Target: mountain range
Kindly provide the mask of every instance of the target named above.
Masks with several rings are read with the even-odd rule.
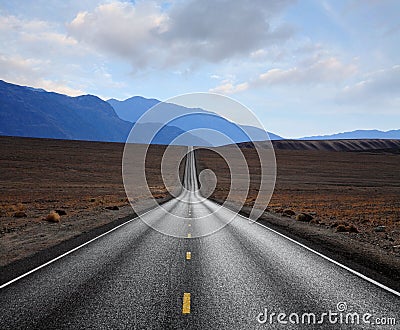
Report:
[[[113,107],[120,118],[132,122],[137,122],[142,115],[146,112],[146,117],[140,119],[140,123],[167,123],[180,129],[206,141],[213,146],[250,141],[262,141],[268,138],[265,131],[256,127],[236,124],[212,112],[199,108],[189,108],[172,103],[164,102],[154,99],[148,99],[138,96],[121,101],[113,99],[107,100]],[[268,133],[270,140],[281,140],[281,137],[272,133]],[[146,111],[157,105],[151,113]]]
[[[117,142],[125,142],[134,123],[121,119],[110,104],[93,95],[85,95],[74,97],[33,88],[8,83],[0,80],[0,135],[60,139]],[[173,126],[164,126],[152,140],[153,144],[169,144],[178,136],[186,132]],[[189,145],[208,145],[207,142],[187,133],[185,142]],[[154,124],[137,125],[141,131],[152,131]]]
[[[142,114],[161,101],[153,99],[146,99],[142,97],[134,97],[124,101],[110,100],[106,102],[94,95],[85,95],[74,97],[33,88],[8,83],[0,80],[0,135],[63,139],[120,142],[125,142],[133,126],[135,134],[131,135],[130,142],[137,143],[172,144],[208,146],[215,146],[224,144],[266,139],[266,133],[262,130],[254,127],[240,126],[211,112],[200,109],[187,108],[171,103],[162,103],[157,111],[149,120],[137,123]],[[199,131],[200,128],[213,129],[228,137],[215,136],[207,131]],[[186,116],[174,120],[165,125],[160,123],[168,122],[165,118],[173,116],[181,117],[182,113]],[[157,132],[153,138],[153,132]]]
[[[265,140],[267,135],[264,130],[250,126],[239,125],[213,113],[200,108],[188,108],[171,103],[162,102],[156,99],[150,99],[139,96],[135,96],[122,101],[112,99],[105,101],[96,96],[88,95],[73,97],[40,89],[12,84],[0,80],[0,135],[79,140],[119,142],[125,142],[132,128],[135,127],[133,137],[130,141],[135,143],[174,144],[209,146]],[[400,139],[400,130],[394,130],[386,132],[375,130],[357,130],[357,131],[321,136],[312,136],[299,139],[302,140],[370,139]],[[158,103],[157,111],[144,121],[137,122],[142,115]],[[283,138],[272,133],[268,133],[271,140],[282,140]],[[157,131],[161,127],[159,132],[149,140],[149,132]],[[178,136],[184,136],[183,140],[175,140]],[[159,125],[167,121],[167,125]],[[175,118],[169,122],[168,118]],[[217,135],[214,131],[222,133]]]
[[[334,140],[357,139],[400,139],[400,129],[396,130],[383,131],[377,130],[357,130],[353,131],[334,134],[330,135],[312,136],[300,138],[300,140]]]
[[[71,97],[64,95],[12,84],[0,80],[0,135],[81,140],[108,141],[114,142],[122,141],[130,131],[132,124],[119,118],[111,105],[95,96],[89,95]]]

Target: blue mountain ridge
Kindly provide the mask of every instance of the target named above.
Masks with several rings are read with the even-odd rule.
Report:
[[[282,137],[271,133],[266,134],[264,130],[256,127],[236,124],[212,112],[199,108],[189,108],[175,104],[166,102],[162,102],[156,99],[149,99],[139,96],[135,96],[122,101],[112,99],[108,100],[115,110],[120,118],[132,122],[137,122],[142,115],[151,108],[157,105],[156,110],[153,116],[147,116],[145,122],[168,122],[170,117],[177,118],[170,121],[168,125],[172,125],[201,138],[208,141],[212,146],[251,141],[263,141],[268,139],[268,137],[272,140],[282,140]]]
[[[356,139],[400,139],[400,129],[396,130],[383,131],[377,130],[357,130],[348,132],[338,133],[330,135],[312,136],[300,138],[300,140],[333,140]]]
[[[16,85],[0,80],[0,135],[62,139],[115,142],[125,142],[134,124],[147,110],[160,103],[158,99],[152,99],[136,96],[123,101],[112,99],[105,102],[95,95],[85,95],[74,97],[30,87]],[[266,139],[266,132],[256,127],[238,125],[214,114],[199,108],[195,109],[186,108],[172,103],[162,103],[161,112],[157,112],[154,122],[136,124],[135,129],[136,136],[133,142],[145,143],[147,139],[141,139],[160,126],[157,122],[163,122],[163,112],[178,117],[183,114],[190,114],[171,121],[161,129],[150,142],[156,144],[175,144],[205,146],[211,146],[252,141],[261,141]],[[357,130],[351,132],[347,132],[330,135],[305,137],[298,140],[375,139],[400,139],[400,130],[393,130],[385,132],[377,130]],[[222,133],[223,137],[208,132],[195,131],[199,128],[208,128]],[[282,140],[283,138],[272,133],[268,133],[271,140]],[[173,142],[178,136],[184,136],[184,139]]]
[[[132,127],[133,123],[121,119],[110,104],[93,95],[85,95],[74,97],[33,88],[8,83],[0,80],[0,135],[43,138],[113,142],[125,142]],[[155,144],[169,144],[178,136],[186,132],[174,126],[165,126],[151,141]],[[208,145],[206,141],[187,133],[184,145]],[[151,125],[139,125],[144,131],[153,130]]]
[[[201,113],[189,118],[181,118],[160,127],[158,122],[134,123],[144,112],[161,101],[153,99],[147,99],[140,97],[134,98],[136,107],[124,114],[117,105],[118,113],[109,103],[93,95],[85,95],[74,97],[30,87],[16,85],[0,80],[0,135],[61,139],[115,142],[125,142],[133,126],[135,127],[134,136],[129,142],[138,143],[167,144],[210,146],[256,140],[266,140],[266,135],[264,131],[252,127],[246,128],[226,120],[202,109],[194,109]],[[186,112],[194,110],[167,103],[163,103],[162,111],[156,114],[157,119],[162,119],[162,112],[167,111],[171,114]],[[229,137],[223,139],[208,132],[192,133],[187,131],[201,127],[205,127],[214,129]],[[127,113],[132,116],[130,121],[125,120]],[[244,128],[250,137],[243,133]],[[118,111],[123,113],[120,119]],[[153,137],[153,132],[159,132]],[[209,116],[213,116],[211,122]]]

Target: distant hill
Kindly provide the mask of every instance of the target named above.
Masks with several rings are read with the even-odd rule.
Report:
[[[0,80],[0,135],[65,139],[119,142],[124,140],[130,131],[132,124],[119,118],[112,107],[108,103],[93,95],[87,95],[75,97],[71,97],[64,95],[7,83]]]
[[[12,84],[0,80],[0,135],[60,139],[118,142],[125,142],[134,124],[143,113],[161,101],[139,97],[134,97],[124,101],[110,100],[106,102],[93,95],[86,95],[73,97],[40,89]],[[222,118],[201,109],[191,109],[191,111],[202,112],[200,117],[182,118],[164,126],[150,142],[154,144],[172,144],[208,146],[228,143],[232,141],[213,136],[211,144],[208,134],[203,132],[187,133],[188,130],[199,127],[207,127],[222,131],[235,141],[248,141],[249,137],[242,133],[241,127]],[[138,143],[145,143],[150,140],[144,138],[157,127],[157,122],[163,122],[162,113],[175,114],[187,113],[189,109],[173,104],[163,103],[162,110],[155,115],[157,121],[152,121],[135,125],[135,135],[131,142]],[[265,134],[262,130],[252,127],[248,129],[251,138],[265,139]],[[179,136],[184,137],[177,140]],[[118,109],[118,114],[114,108]],[[209,116],[213,116],[211,121]]]
[[[349,139],[400,139],[400,129],[398,130],[383,131],[375,130],[357,130],[353,131],[334,134],[330,135],[314,136],[304,137],[299,140],[326,140]]]
[[[271,141],[275,150],[294,150],[327,151],[377,151],[400,152],[400,140],[378,139],[372,139],[360,140],[355,139],[351,140],[314,140],[310,141],[294,140],[289,140]],[[255,144],[260,147],[270,148],[270,146],[264,142],[257,142],[253,143],[241,143],[239,146],[243,148],[253,148]]]
[[[123,101],[112,99],[108,100],[120,117],[125,120],[135,122],[148,110],[159,103],[156,114],[146,119],[146,122],[153,123],[158,123],[167,122],[170,117],[177,117],[168,124],[177,127],[186,132],[190,131],[195,136],[210,143],[214,146],[228,144],[233,142],[238,143],[248,141],[259,141],[266,140],[267,136],[265,130],[250,126],[239,125],[213,113],[200,108],[189,108],[171,103],[162,102],[155,99],[147,99],[139,96],[135,96]],[[277,140],[281,140],[281,137],[272,133],[268,133],[270,139]],[[219,135],[208,130],[212,130],[223,133]],[[192,131],[197,129],[204,129],[199,131]]]
[[[122,101],[111,99],[106,102],[93,95],[87,95],[72,97],[39,89],[11,84],[0,80],[0,135],[62,139],[117,142],[125,142],[133,124],[149,109],[161,101],[137,96]],[[215,146],[234,143],[242,143],[242,147],[249,147],[248,141],[262,141],[266,139],[266,132],[256,127],[239,125],[217,115],[199,108],[187,108],[171,103],[162,103],[159,110],[148,122],[137,125],[136,135],[132,142],[144,143],[148,140],[144,138],[157,127],[157,123],[165,121],[166,116],[184,116],[173,120],[156,135],[151,143],[158,144],[175,144],[205,146]],[[385,132],[377,130],[358,130],[350,132],[340,133],[331,135],[306,137],[298,140],[285,140],[281,137],[274,134],[268,133],[276,148],[281,149],[306,150],[380,150],[398,148],[400,137],[400,130],[393,130]],[[173,142],[176,138],[183,134],[184,138]],[[199,128],[205,128],[209,131],[195,130]],[[213,129],[223,134],[212,133]]]
[[[39,89],[11,84],[0,80],[0,135],[60,139],[97,141],[118,142],[125,142],[133,124],[120,118],[110,104],[93,95],[88,95],[72,97]],[[178,136],[185,132],[181,129],[171,126],[165,126],[151,141],[155,144],[169,144]],[[184,142],[188,145],[199,145],[208,146],[207,142],[195,136],[187,134]],[[150,126],[146,125],[139,129],[144,132],[149,130]]]
[[[139,96],[135,96],[122,101],[114,99],[110,99],[106,101],[115,109],[115,110],[120,118],[126,121],[132,122],[133,123],[137,121],[147,110],[151,108],[155,105],[161,102],[161,101],[154,99],[149,99]]]
[[[196,146],[212,146],[208,141],[204,140],[197,136],[193,134],[188,133],[177,127],[173,126],[164,126],[160,129],[159,125],[152,123],[145,123],[141,124],[136,124],[134,131],[134,137],[130,137],[129,142],[131,143],[148,144],[149,140],[153,144],[169,145],[171,144],[175,145]],[[155,136],[152,138],[154,132],[157,132]]]

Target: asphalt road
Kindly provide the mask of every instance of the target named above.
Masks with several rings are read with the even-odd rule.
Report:
[[[283,329],[400,329],[400,298],[396,294],[370,282],[267,228],[254,224],[208,200],[204,200],[196,191],[198,187],[195,175],[194,157],[190,156],[187,162],[184,191],[179,197],[144,215],[144,221],[135,219],[52,263],[2,288],[0,292],[0,329],[264,329],[278,328]],[[346,313],[358,313],[361,325],[346,324]],[[362,317],[367,321],[398,322],[395,326],[378,326],[364,323]],[[309,319],[313,324],[312,315],[303,313],[314,313],[318,322],[323,315],[323,323],[307,325]],[[272,322],[263,323],[265,307],[268,311],[268,318],[273,312]],[[287,313],[279,319],[287,324],[278,323],[277,313]],[[289,323],[296,322],[299,315],[299,324]]]

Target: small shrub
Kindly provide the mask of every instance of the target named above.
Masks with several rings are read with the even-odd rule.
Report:
[[[66,215],[67,214],[65,210],[55,210],[55,214],[56,213],[61,216],[64,215]]]
[[[342,232],[357,233],[359,232],[357,228],[357,227],[352,224],[351,225],[339,224],[336,228],[336,232]]]
[[[386,230],[386,226],[381,225],[374,228],[375,233],[376,232],[385,232]]]
[[[285,211],[284,209],[282,213],[284,216],[288,216],[288,217],[296,215],[295,214],[295,212],[293,210],[289,209],[285,209]]]
[[[347,226],[346,226],[343,224],[339,224],[338,226],[337,224],[336,231],[337,232],[347,232]]]
[[[153,193],[153,198],[158,199],[160,199],[166,197],[166,195],[161,193],[157,194],[156,192],[154,195]]]
[[[17,218],[20,218],[27,217],[27,214],[26,213],[22,211],[17,211],[19,212],[15,212],[13,216]]]
[[[61,217],[60,216],[59,214],[55,212],[52,212],[48,214],[45,219],[47,220],[45,221],[56,223],[60,222]]]
[[[320,224],[320,221],[319,220],[314,218],[314,219],[311,220],[310,223],[315,224]]]
[[[340,226],[338,225],[349,226],[349,223],[342,221],[336,221],[329,226],[332,228],[334,228]]]
[[[314,219],[313,218],[312,216],[306,213],[301,213],[297,215],[296,218],[297,221],[305,222],[309,222]]]
[[[354,233],[358,233],[359,231],[357,227],[355,225],[351,224],[349,227],[349,232]]]
[[[108,206],[104,208],[107,208],[105,209],[112,210],[119,210],[119,207],[117,206]]]

